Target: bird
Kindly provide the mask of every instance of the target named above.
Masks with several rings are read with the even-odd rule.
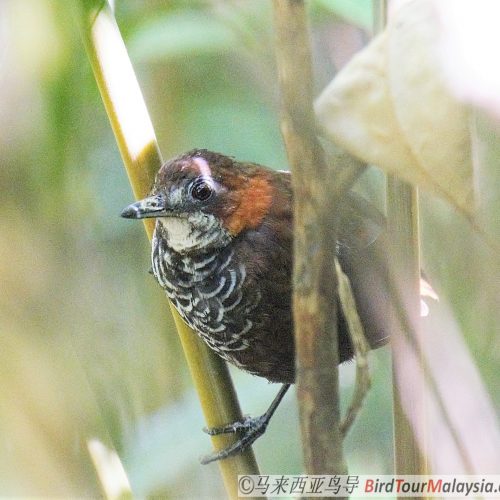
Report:
[[[208,346],[226,361],[245,371],[282,385],[276,397],[263,415],[204,430],[210,434],[238,433],[239,439],[231,446],[201,459],[204,464],[240,453],[264,433],[273,414],[295,378],[295,350],[293,330],[292,292],[293,244],[293,193],[290,173],[276,170],[254,163],[238,161],[232,157],[204,149],[193,149],[163,164],[147,197],[127,206],[120,215],[129,219],[156,218],[151,255],[152,273],[182,318]],[[336,254],[342,269],[349,278],[369,346],[376,349],[388,342],[386,304],[389,294],[384,284],[385,266],[379,255],[384,254],[385,217],[361,196],[349,191],[346,195],[339,219]],[[338,350],[341,363],[354,357],[347,323],[338,307]]]

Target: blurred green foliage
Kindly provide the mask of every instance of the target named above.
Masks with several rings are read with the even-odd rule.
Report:
[[[196,458],[209,450],[210,442],[201,432],[202,416],[184,364],[182,354],[162,293],[148,274],[149,250],[142,226],[118,218],[121,209],[133,198],[74,20],[71,2],[48,0],[3,0],[0,4],[1,75],[0,126],[1,167],[0,176],[3,215],[0,219],[0,325],[3,343],[0,352],[0,495],[82,496],[99,494],[99,487],[84,441],[95,436],[119,451],[137,495],[160,493],[175,497],[220,497],[223,492],[216,465],[201,467]],[[280,135],[271,10],[268,0],[241,1],[117,0],[116,12],[150,110],[164,157],[195,147],[207,148],[278,168],[287,167]],[[424,253],[426,269],[452,304],[497,405],[500,399],[496,378],[499,359],[498,336],[475,307],[479,283],[470,259],[474,248],[470,229],[445,207],[429,199],[424,208]],[[390,362],[387,350],[372,354],[373,387],[365,407],[345,444],[351,472],[390,473],[392,463]],[[319,85],[332,76],[347,54],[355,52],[366,35],[356,27],[346,28],[343,19],[365,28],[369,25],[371,2],[315,1],[311,5],[316,65]],[[270,473],[296,473],[301,471],[300,445],[294,395],[289,395],[256,450],[262,471]],[[246,374],[234,373],[245,414],[263,412],[278,388]],[[361,189],[380,199],[380,177],[372,173],[361,182]],[[342,368],[344,399],[349,398],[354,370],[352,364]],[[436,232],[447,235],[436,240]]]

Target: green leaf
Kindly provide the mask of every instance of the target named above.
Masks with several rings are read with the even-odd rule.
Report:
[[[219,53],[232,50],[238,44],[238,40],[231,28],[205,12],[191,10],[189,11],[169,13],[169,14],[145,23],[129,40],[127,44],[132,58],[136,60],[145,61],[164,60],[170,58],[182,57],[215,53]]]
[[[316,0],[316,3],[327,9],[339,17],[351,23],[368,30],[371,30],[372,26],[372,0]]]

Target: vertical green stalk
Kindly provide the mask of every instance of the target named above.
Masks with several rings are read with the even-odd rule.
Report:
[[[373,30],[374,36],[384,30],[387,22],[387,8],[388,10],[387,0],[372,0],[373,24]]]
[[[397,312],[405,315],[414,332],[419,336],[420,298],[419,210],[418,189],[390,175],[387,179],[387,192],[386,196],[388,227],[390,237],[393,267],[391,274],[395,281],[394,292],[402,295],[399,303],[403,304],[405,310]],[[408,390],[398,386],[398,369],[405,363],[401,359],[403,336],[408,337],[412,332],[401,332],[401,321],[393,317],[392,345],[393,351],[393,402],[395,474],[423,475],[428,473],[426,458],[422,451],[427,448],[421,438],[417,444],[414,431],[410,424],[408,416],[425,423],[426,416],[425,407],[425,376],[423,359],[420,359],[418,377],[413,383],[412,388],[413,396],[411,400],[414,406],[410,407],[409,402],[402,406],[400,390]],[[373,0],[374,34],[383,30],[387,21],[387,0]],[[421,356],[421,350],[417,349],[417,355]],[[412,339],[418,344],[419,338]]]
[[[393,275],[396,281],[395,293],[400,293],[404,307],[403,311],[414,332],[402,332],[398,319],[392,332],[393,360],[394,449],[395,457],[395,474],[423,475],[428,473],[425,455],[421,452],[426,448],[421,435],[418,444],[408,418],[425,424],[425,375],[423,359],[419,359],[419,368],[411,388],[398,386],[398,371],[404,364],[404,360],[396,358],[401,355],[400,342],[405,340],[401,336],[414,336],[417,347],[419,342],[420,288],[419,229],[418,218],[418,192],[416,188],[389,175],[387,182],[387,213],[393,265]],[[412,408],[407,401],[403,409],[400,390],[412,390]],[[415,353],[417,357],[421,356],[422,351],[418,348]]]
[[[134,193],[137,198],[145,197],[153,183],[154,177],[162,162],[154,131],[136,78],[113,14],[106,0],[79,0],[77,4],[81,31],[88,55]],[[219,426],[242,418],[235,392],[225,363],[209,349],[181,319],[175,309],[171,307],[177,328],[208,427]],[[232,498],[237,498],[237,474],[259,474],[253,451],[248,448],[244,453],[218,462],[228,495]],[[215,449],[226,447],[235,441],[234,435],[212,436]],[[150,239],[154,228],[152,220],[145,220],[146,231]]]

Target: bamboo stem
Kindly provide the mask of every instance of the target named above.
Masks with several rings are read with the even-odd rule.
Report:
[[[387,0],[372,0],[373,22],[373,31],[374,35],[375,35],[383,31],[387,23],[388,9]]]
[[[413,421],[419,420],[425,424],[425,376],[423,354],[419,347],[420,291],[420,271],[418,205],[418,192],[416,188],[389,175],[387,179],[387,213],[393,268],[392,276],[396,278],[396,285],[392,291],[401,295],[399,303],[404,307],[398,309],[397,317],[393,318],[392,339],[393,361],[393,406],[395,474],[423,475],[428,473],[426,457],[422,452],[425,448],[425,441],[423,432],[417,444],[414,430],[410,425],[408,414],[416,417]],[[398,371],[405,364],[402,358],[404,336],[411,336],[419,359],[419,378],[413,381],[412,398],[408,398],[404,408],[402,404],[400,392],[401,388],[398,383]],[[387,23],[387,0],[373,0],[374,34],[381,32]],[[402,331],[403,323],[400,319],[400,314],[404,314],[412,331]]]
[[[425,454],[420,451],[425,449],[424,434],[420,435],[418,443],[415,438],[415,433],[410,424],[408,416],[413,415],[412,421],[425,422],[425,374],[422,350],[419,349],[420,283],[419,236],[418,225],[418,194],[417,189],[390,176],[387,185],[387,210],[390,239],[392,246],[392,258],[394,274],[397,278],[397,285],[395,293],[402,293],[403,311],[412,327],[413,332],[401,332],[401,322],[397,321],[392,333],[393,361],[394,442],[395,474],[424,475],[428,472]],[[397,358],[402,356],[401,342],[404,342],[403,335],[410,335],[417,348],[416,353],[420,359],[418,375],[412,382],[412,398],[407,398],[405,406],[402,406],[400,390],[402,389],[398,382],[398,372],[404,365],[404,360]],[[403,390],[411,389],[404,386]]]
[[[293,176],[294,200],[294,292],[293,301],[296,347],[297,390],[305,467],[306,472],[312,474],[345,474],[347,470],[343,454],[343,442],[340,427],[338,372],[338,351],[336,309],[337,281],[334,266],[337,222],[335,216],[338,200],[333,195],[333,177],[324,160],[322,151],[316,137],[316,128],[313,110],[312,69],[306,11],[303,0],[274,0],[277,63],[282,100],[281,128]]]
[[[154,131],[136,78],[113,14],[107,2],[103,0],[80,0],[78,13],[82,35],[91,65],[136,198],[143,198],[152,186],[155,174],[162,162]],[[182,320],[171,305],[172,312],[208,427],[219,426],[242,418],[235,392],[225,363],[208,348]],[[229,497],[237,499],[237,474],[258,474],[259,472],[252,449],[247,449],[244,453],[218,462],[224,483]],[[235,436],[225,435],[211,437],[216,451],[234,442]],[[155,224],[151,219],[145,219],[147,236],[151,239]]]

